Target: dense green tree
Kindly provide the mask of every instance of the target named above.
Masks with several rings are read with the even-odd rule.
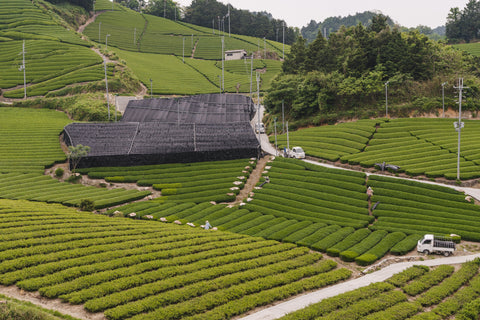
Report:
[[[51,3],[55,4],[65,2],[69,2],[69,3],[83,7],[85,10],[89,11],[93,11],[94,4],[94,0],[46,0],[49,1]]]
[[[475,77],[479,75],[479,58],[464,54],[439,42],[431,40],[425,35],[414,29],[407,32],[401,32],[399,27],[389,27],[385,17],[381,15],[372,19],[372,24],[368,27],[358,24],[352,27],[342,27],[327,39],[319,32],[315,40],[308,45],[302,36],[293,44],[283,63],[283,73],[274,80],[264,102],[271,113],[278,113],[283,99],[285,103],[286,114],[292,119],[316,118],[315,123],[319,123],[317,114],[331,120],[340,114],[348,114],[352,109],[363,108],[384,104],[385,81],[389,81],[389,102],[416,108],[431,99],[427,104],[435,106],[438,98],[426,98],[422,95],[437,97],[440,84],[448,77],[457,77],[459,72]]]
[[[470,0],[462,11],[457,7],[451,8],[449,13],[447,17],[446,32],[447,38],[453,41],[457,41],[461,40],[469,42],[480,37],[480,1]]]
[[[147,7],[144,10],[145,13],[173,20],[176,18],[178,20],[181,18],[182,10],[179,4],[171,0],[149,0]]]
[[[299,37],[295,43],[291,47],[290,52],[286,55],[284,63],[282,65],[283,72],[291,74],[296,74],[305,72],[305,61],[307,56],[306,53],[306,41],[303,37]]]

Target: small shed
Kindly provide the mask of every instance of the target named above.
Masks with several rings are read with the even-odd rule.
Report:
[[[243,49],[238,49],[240,50],[229,50],[225,51],[225,60],[239,60],[245,58],[247,55],[247,51]]]

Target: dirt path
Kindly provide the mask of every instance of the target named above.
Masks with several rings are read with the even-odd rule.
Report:
[[[270,155],[262,158],[257,161],[256,168],[252,171],[243,188],[239,193],[236,198],[235,202],[231,203],[231,205],[236,205],[242,202],[243,200],[248,198],[251,192],[253,192],[254,188],[259,181],[261,177],[266,165],[271,158]]]
[[[30,302],[36,305],[46,309],[57,311],[63,314],[72,316],[79,319],[88,320],[102,320],[106,319],[103,313],[91,313],[86,311],[83,307],[83,305],[73,305],[63,302],[59,299],[48,299],[43,297],[37,292],[27,292],[14,286],[0,286],[0,294],[19,300],[24,301]]]
[[[86,21],[83,25],[79,26],[78,30],[76,31],[79,33],[83,33],[85,28],[90,24],[93,23],[98,16],[99,15],[106,11],[107,10],[104,10],[100,11],[95,12],[95,14]]]

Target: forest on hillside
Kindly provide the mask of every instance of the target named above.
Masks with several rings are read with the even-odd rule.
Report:
[[[447,105],[454,107],[456,96],[453,86],[460,75],[465,78],[465,85],[470,88],[463,93],[466,99],[463,103],[464,108],[477,111],[480,104],[479,59],[456,50],[439,42],[431,40],[417,31],[402,32],[399,28],[389,26],[386,16],[377,15],[372,18],[372,23],[367,27],[360,24],[349,28],[343,27],[325,39],[320,32],[314,42],[308,44],[302,36],[291,46],[291,51],[286,57],[283,66],[283,74],[275,79],[265,99],[265,104],[270,113],[280,114],[284,103],[285,113],[290,119],[305,124],[320,124],[341,118],[385,115],[385,92],[388,86],[389,113],[404,117],[412,112],[431,112],[442,106],[441,83],[448,82],[445,92]]]

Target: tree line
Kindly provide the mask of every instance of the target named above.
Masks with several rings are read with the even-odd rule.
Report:
[[[49,2],[55,4],[66,2],[82,7],[88,12],[93,11],[94,5],[94,0],[46,0]]]
[[[452,42],[458,42],[462,41],[469,42],[479,39],[480,27],[480,1],[470,0],[462,11],[457,7],[451,8],[447,17],[446,30],[447,38]]]
[[[388,101],[397,106],[397,112],[410,112],[415,109],[425,110],[434,106],[441,106],[440,84],[449,80],[451,85],[447,89],[448,103],[454,98],[453,81],[459,75],[465,75],[472,92],[478,92],[478,81],[475,77],[480,75],[478,64],[479,59],[462,53],[439,42],[433,41],[417,31],[402,32],[398,27],[390,27],[385,16],[376,14],[367,28],[361,24],[352,27],[343,27],[325,39],[320,31],[315,40],[308,45],[302,36],[292,45],[290,53],[286,55],[283,67],[283,73],[272,82],[272,86],[265,99],[265,104],[271,113],[279,114],[284,103],[286,114],[293,120],[303,119],[318,124],[341,117],[360,116],[370,112],[376,112],[379,116],[381,108],[385,108],[385,87],[387,82],[390,89]],[[471,99],[470,104],[475,105]]]
[[[247,10],[238,9],[230,5],[226,5],[215,0],[193,0],[190,6],[183,8],[176,2],[172,0],[150,0],[146,3],[145,0],[113,0],[119,3],[134,10],[161,17],[173,20],[177,20],[209,28],[216,32],[220,30],[237,34],[267,39],[280,42],[285,41],[286,44],[290,44],[295,41],[299,33],[298,28],[288,27],[284,20],[275,19],[270,13],[264,12],[251,12]]]

